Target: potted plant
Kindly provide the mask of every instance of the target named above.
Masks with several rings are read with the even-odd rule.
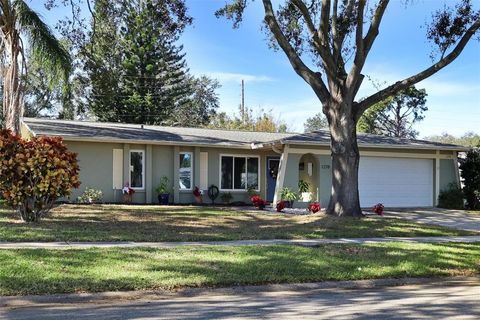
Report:
[[[224,192],[226,193],[222,193],[220,197],[223,203],[227,205],[231,203],[230,202],[233,197],[231,193],[229,192]]]
[[[288,208],[292,208],[293,206],[294,201],[298,199],[298,194],[293,191],[289,188],[288,187],[284,187],[281,191],[281,199],[285,201],[286,201],[286,207]]]
[[[260,196],[256,195],[254,196],[252,196],[251,199],[252,202],[255,207],[260,210],[263,210],[267,204],[267,201],[263,200]]]
[[[309,183],[303,180],[300,180],[298,183],[299,192],[301,195],[302,201],[305,202],[309,202],[311,197],[311,193],[309,191],[309,187],[310,187]]]
[[[200,190],[196,185],[193,191],[193,192],[193,193],[195,200],[197,204],[203,204],[203,190]]]
[[[158,193],[158,198],[159,204],[164,205],[168,205],[169,201],[170,194],[168,188],[169,179],[165,176],[164,176],[160,179],[160,183],[156,189],[157,195]]]

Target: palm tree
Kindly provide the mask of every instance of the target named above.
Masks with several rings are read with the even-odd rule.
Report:
[[[32,59],[37,59],[50,73],[57,83],[63,80],[65,85],[71,70],[71,59],[69,54],[54,36],[51,30],[29,6],[22,0],[0,0],[0,64],[3,86],[3,112],[6,127],[16,133],[20,133],[20,119],[23,113],[23,96],[24,90],[23,79],[27,71],[26,69],[23,37],[27,41],[32,53]]]

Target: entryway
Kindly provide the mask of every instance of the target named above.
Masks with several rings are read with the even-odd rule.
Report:
[[[266,179],[267,185],[266,200],[270,202],[272,202],[274,197],[276,185],[276,182],[279,169],[280,159],[279,157],[267,157],[266,166]]]

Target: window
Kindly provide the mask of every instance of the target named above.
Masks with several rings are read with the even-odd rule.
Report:
[[[259,157],[232,156],[221,156],[220,176],[221,180],[221,190],[245,190],[249,188],[259,189]]]
[[[192,160],[193,156],[191,152],[181,152],[179,155],[179,189],[182,190],[191,190],[192,188],[192,172],[193,174],[192,165]]]
[[[136,189],[144,189],[144,150],[130,150],[130,187]]]

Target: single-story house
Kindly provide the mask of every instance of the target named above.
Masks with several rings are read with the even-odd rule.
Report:
[[[163,176],[169,177],[171,191],[170,201],[174,203],[194,203],[192,190],[197,186],[203,191],[213,184],[222,192],[231,192],[234,201],[248,201],[247,186],[254,187],[267,201],[277,201],[282,187],[289,187],[297,192],[299,179],[308,182],[314,198],[318,199],[322,206],[327,206],[330,197],[332,176],[330,142],[329,132],[323,130],[310,133],[267,133],[194,128],[170,127],[130,124],[24,118],[22,122],[22,135],[27,136],[61,136],[70,149],[78,154],[82,186],[73,192],[71,200],[75,200],[88,187],[102,190],[105,202],[122,202],[122,189],[126,183],[136,190],[132,201],[138,203],[155,203],[157,199],[155,190]],[[460,183],[456,153],[466,150],[459,146],[419,140],[402,139],[368,134],[358,134],[358,140],[360,152],[359,187],[361,207],[369,207],[379,202],[390,207],[430,207],[436,204],[440,190],[446,188],[449,183]]]

